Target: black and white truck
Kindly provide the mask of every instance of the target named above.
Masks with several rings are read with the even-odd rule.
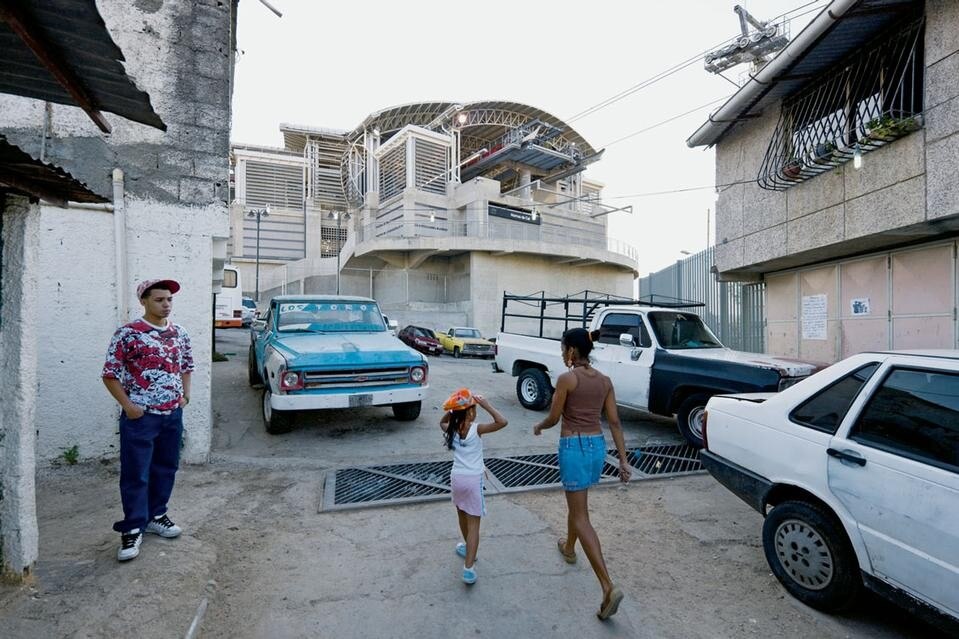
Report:
[[[528,409],[541,410],[549,406],[557,376],[565,371],[559,340],[564,330],[578,326],[599,332],[592,355],[593,365],[612,379],[618,405],[666,416],[676,415],[679,430],[689,444],[702,447],[702,423],[705,406],[710,397],[717,394],[780,391],[812,374],[818,368],[812,364],[754,353],[735,351],[725,347],[692,309],[704,305],[676,300],[664,300],[655,304],[586,291],[573,296],[556,297],[504,294],[500,332],[497,338],[496,368],[517,377],[517,395],[521,404]],[[507,321],[515,330],[507,330]]]

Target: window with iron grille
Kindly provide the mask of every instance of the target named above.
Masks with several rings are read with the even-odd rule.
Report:
[[[899,23],[893,32],[887,33],[832,68],[798,94],[783,101],[780,119],[763,160],[757,180],[761,188],[781,191],[921,128],[922,124],[924,72],[923,44],[924,18],[918,17],[909,22]]]
[[[347,238],[347,234],[348,230],[346,228],[326,227],[321,227],[321,238],[320,245],[321,257],[336,257],[345,243]]]

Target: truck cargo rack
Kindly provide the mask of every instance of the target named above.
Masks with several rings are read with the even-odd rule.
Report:
[[[547,297],[544,291],[526,295],[520,295],[504,292],[500,332],[506,332],[505,324],[508,317],[538,320],[539,324],[538,337],[544,337],[544,325],[546,321],[564,322],[564,331],[572,327],[580,327],[587,328],[597,309],[613,306],[642,306],[681,309],[702,308],[706,303],[654,294],[636,299],[588,290],[563,297]],[[510,302],[524,306],[530,308],[528,313],[510,312]]]

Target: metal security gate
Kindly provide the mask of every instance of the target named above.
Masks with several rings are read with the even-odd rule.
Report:
[[[449,480],[452,461],[436,461],[357,468],[338,469],[327,474],[321,511],[350,509],[449,499],[451,491]],[[490,458],[485,460],[487,471],[484,487],[486,494],[519,492],[537,489],[561,488],[557,453],[544,454]],[[699,450],[684,444],[651,444],[627,449],[627,460],[632,470],[633,480],[659,478],[703,472],[699,456]],[[600,484],[618,483],[618,461],[615,450],[609,450],[602,472]]]
[[[639,294],[641,298],[656,295],[701,302],[706,306],[699,313],[704,321],[726,346],[738,350],[761,353],[765,351],[764,303],[765,297],[765,283],[745,284],[738,282],[718,282],[712,271],[714,260],[714,246],[709,248],[639,280]]]

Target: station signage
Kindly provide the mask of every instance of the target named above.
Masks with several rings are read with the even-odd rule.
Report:
[[[494,204],[490,203],[488,206],[488,215],[531,224],[540,225],[542,216],[538,215],[534,217],[531,210],[499,204]]]

